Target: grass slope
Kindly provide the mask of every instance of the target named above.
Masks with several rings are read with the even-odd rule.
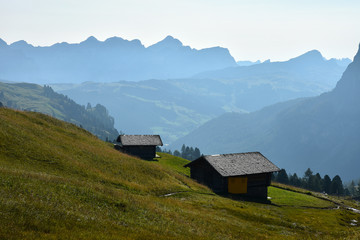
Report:
[[[40,112],[68,122],[83,126],[86,129],[104,140],[107,138],[111,140],[115,139],[118,135],[117,131],[114,127],[114,120],[108,113],[105,107],[99,104],[94,107],[85,108],[85,107],[78,104],[66,96],[54,92],[50,87],[46,86],[43,87],[39,85],[28,83],[4,83],[0,82],[0,101],[5,106],[15,109],[22,109],[30,111]]]
[[[360,216],[342,208],[334,210],[335,204],[311,196],[271,187],[269,193],[274,204],[266,204],[238,201],[216,195],[207,188],[188,178],[188,170],[180,167],[188,161],[165,154],[157,161],[144,161],[118,152],[110,145],[99,140],[89,133],[75,126],[38,113],[15,111],[0,107],[0,239],[240,239],[289,239],[310,238],[317,239],[350,238],[360,238],[359,227],[350,225],[351,220],[360,221]],[[177,193],[165,198],[167,193]]]

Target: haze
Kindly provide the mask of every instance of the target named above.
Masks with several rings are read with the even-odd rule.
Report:
[[[355,0],[343,1],[284,1],[280,0],[270,1],[258,0],[254,1],[234,0],[215,1],[211,0],[183,1],[165,0],[146,1],[142,0],[120,1],[111,0],[93,1],[80,0],[76,1],[64,0],[0,0],[0,37],[9,43],[20,40],[24,40],[34,45],[46,46],[63,41],[75,43],[83,41],[91,35],[102,41],[109,37],[117,36],[130,40],[139,38],[146,47],[153,44],[170,35],[182,40],[183,44],[199,49],[216,46],[227,47],[236,60],[285,60],[316,48],[327,58],[352,58],[357,49],[360,37],[360,2]]]

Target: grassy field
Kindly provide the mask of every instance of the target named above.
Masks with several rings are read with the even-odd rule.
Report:
[[[38,113],[15,111],[0,107],[0,239],[360,239],[360,227],[351,225],[353,220],[360,222],[360,214],[356,214],[335,203],[321,199],[312,194],[290,191],[273,186],[268,189],[272,204],[267,204],[242,201],[216,195],[207,188],[193,181],[188,177],[189,170],[181,167],[189,161],[160,152],[161,158],[154,161],[144,161],[118,152],[109,144],[101,141],[86,131],[75,126]]]

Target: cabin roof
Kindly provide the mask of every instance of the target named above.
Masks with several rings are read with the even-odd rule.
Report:
[[[119,135],[117,139],[117,142],[120,142],[122,146],[163,146],[163,145],[162,141],[159,135]]]
[[[259,152],[248,152],[246,153],[220,154],[214,155],[207,155],[203,156],[184,166],[185,167],[190,167],[195,164],[199,163],[203,160],[207,161],[212,167],[224,177],[246,175],[263,173],[276,172],[280,170],[280,169],[264,156]]]

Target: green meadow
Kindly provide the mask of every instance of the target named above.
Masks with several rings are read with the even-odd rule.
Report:
[[[39,113],[18,111],[0,108],[0,239],[360,239],[360,227],[350,223],[360,222],[360,214],[348,210],[345,206],[360,207],[357,202],[335,197],[325,197],[320,194],[295,189],[275,184],[268,189],[271,203],[259,203],[233,199],[229,196],[220,196],[189,178],[189,170],[182,167],[189,161],[163,153],[158,153],[162,158],[146,161],[126,155],[114,150],[112,145],[102,141],[88,132],[76,126]]]

